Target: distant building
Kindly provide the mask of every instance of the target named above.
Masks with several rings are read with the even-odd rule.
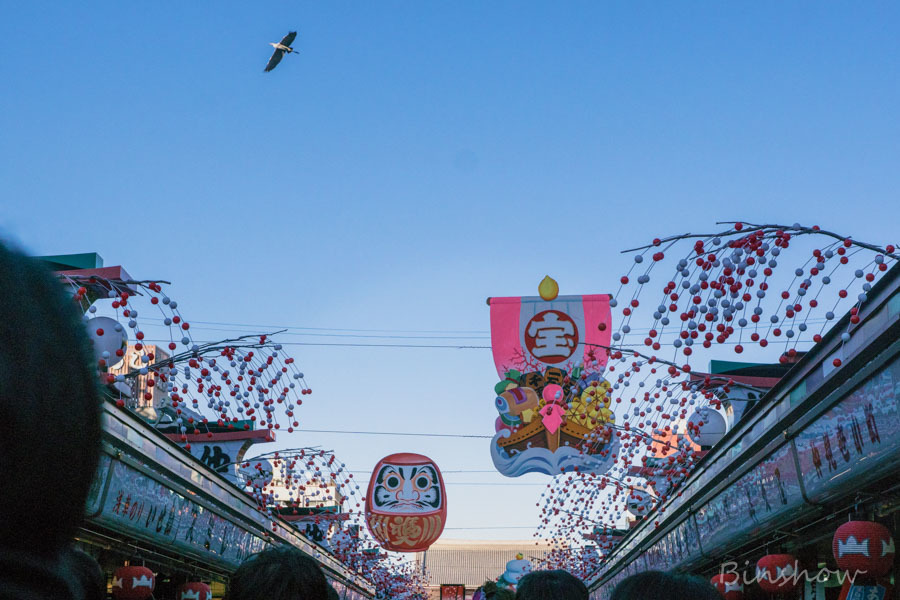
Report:
[[[461,584],[466,586],[466,598],[471,598],[475,590],[487,581],[494,581],[505,571],[507,562],[515,559],[517,553],[521,553],[532,562],[536,570],[540,568],[540,561],[546,558],[552,549],[552,545],[543,539],[535,546],[535,539],[521,541],[515,540],[486,540],[482,541],[462,540],[442,540],[434,544],[425,552],[415,554],[416,567],[420,572],[424,569],[428,577],[430,598],[436,599],[440,598],[440,584]]]

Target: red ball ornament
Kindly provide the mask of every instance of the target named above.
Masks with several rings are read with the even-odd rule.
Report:
[[[724,600],[743,600],[743,586],[737,573],[721,573],[711,578],[710,582],[717,590]]]
[[[150,569],[142,566],[124,566],[119,568],[114,572],[112,584],[111,588],[113,597],[122,600],[143,600],[151,597],[155,586],[155,575]]]
[[[839,568],[850,572],[851,576],[855,572],[866,578],[874,578],[886,576],[891,571],[894,559],[895,545],[890,531],[881,524],[870,521],[850,521],[843,524],[836,530],[833,540],[833,553]]]
[[[799,570],[798,560],[792,555],[788,554],[773,554],[762,557],[757,564],[756,578],[758,583],[763,590],[770,593],[786,593],[794,590],[798,582],[794,577]]]

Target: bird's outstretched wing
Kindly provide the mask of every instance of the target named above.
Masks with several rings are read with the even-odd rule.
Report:
[[[292,31],[287,34],[281,41],[280,43],[285,46],[290,46],[293,42],[296,37],[297,33],[296,31]]]
[[[263,72],[268,72],[273,70],[279,63],[282,59],[285,52],[277,48],[270,58]]]

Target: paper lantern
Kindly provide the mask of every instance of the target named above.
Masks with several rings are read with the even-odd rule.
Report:
[[[212,594],[210,586],[201,582],[187,582],[178,589],[177,600],[212,600]]]
[[[725,600],[743,600],[743,586],[737,573],[721,573],[711,578],[711,583]]]
[[[797,559],[793,555],[787,554],[773,554],[762,557],[757,563],[756,578],[758,583],[763,590],[772,593],[786,593],[794,590],[798,581],[795,576],[799,570]]]
[[[128,337],[124,327],[114,319],[107,317],[96,317],[86,321],[85,326],[93,345],[95,358],[99,361],[104,358],[107,367],[114,367],[124,359],[124,351],[121,357],[116,354],[117,350],[126,350]]]
[[[629,512],[638,517],[642,517],[649,513],[653,503],[652,498],[648,492],[640,489],[633,489],[626,498],[626,505]]]
[[[704,408],[694,412],[688,421],[687,432],[690,439],[695,443],[701,446],[713,446],[726,434],[727,426],[724,416],[720,413],[712,409]]]
[[[874,578],[886,576],[892,569],[895,551],[895,545],[890,531],[881,524],[870,521],[850,521],[839,526],[833,538],[833,553],[839,568],[848,572],[852,575],[856,573],[865,578]]]
[[[143,600],[151,597],[155,586],[155,575],[150,569],[142,566],[124,566],[115,570],[111,587],[113,597],[120,600]]]
[[[369,483],[365,506],[366,522],[371,533],[386,550],[408,552],[424,551],[441,536],[445,523],[447,512],[445,484],[437,465],[428,457],[411,453],[399,453],[385,457],[376,465]]]

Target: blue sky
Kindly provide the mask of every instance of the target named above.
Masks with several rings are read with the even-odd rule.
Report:
[[[188,319],[198,321],[334,328],[487,332],[486,296],[532,294],[548,272],[560,282],[562,294],[611,292],[629,262],[617,252],[663,234],[715,229],[714,221],[734,219],[814,223],[876,242],[896,241],[900,171],[900,7],[895,3],[712,3],[490,2],[251,3],[19,2],[5,8],[0,30],[0,233],[38,254],[95,251],[139,277],[168,279]],[[306,346],[291,348],[315,391],[300,414],[305,428],[491,433],[495,371],[489,350],[393,349]],[[279,438],[287,446],[316,444],[335,449],[354,470],[368,471],[383,454],[406,449],[432,455],[445,470],[490,470],[487,441],[311,435]],[[450,486],[450,527],[532,526],[540,486]],[[289,29],[298,29],[297,56],[288,56],[273,73],[262,73],[271,47]],[[450,530],[447,537],[506,538],[529,536],[530,530]],[[450,482],[503,482],[491,473],[447,474]],[[298,335],[284,340],[340,341]],[[510,482],[541,484],[542,475]]]

